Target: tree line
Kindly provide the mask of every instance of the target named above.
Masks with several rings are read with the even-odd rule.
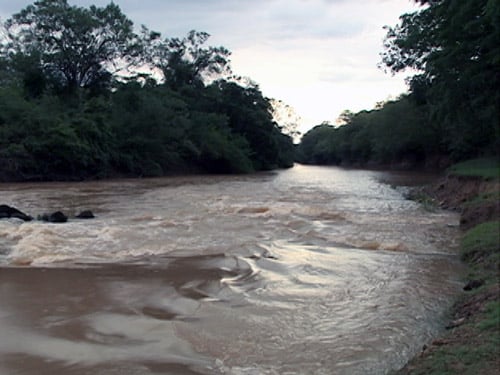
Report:
[[[100,178],[112,176],[158,176],[182,172],[239,173],[293,166],[295,145],[275,120],[271,99],[264,97],[256,83],[234,76],[230,66],[230,51],[223,47],[207,46],[208,33],[193,31],[183,38],[166,38],[144,26],[136,33],[133,24],[115,3],[102,7],[79,7],[68,4],[67,0],[39,0],[13,15],[0,25],[0,180],[40,180]]]
[[[380,104],[373,110],[354,113],[346,111],[340,117],[343,126],[333,126],[326,123],[316,127],[304,135],[298,150],[298,159],[304,163],[361,165],[396,164],[412,167],[423,165],[439,166],[439,161],[456,161],[483,156],[497,156],[500,149],[500,46],[500,3],[496,0],[416,0],[422,6],[417,12],[401,15],[399,24],[394,27],[387,27],[381,66],[394,73],[410,69],[416,72],[408,81],[409,94],[401,95],[398,99]]]

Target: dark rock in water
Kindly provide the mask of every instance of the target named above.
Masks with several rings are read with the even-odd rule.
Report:
[[[88,210],[85,210],[76,215],[76,218],[83,219],[91,219],[95,218],[95,217],[92,211]]]
[[[485,283],[485,281],[481,279],[473,279],[475,280],[470,280],[463,288],[463,290],[468,291],[479,288],[481,286]]]
[[[39,216],[38,217],[39,220],[48,222],[53,223],[63,223],[67,222],[68,219],[69,218],[60,211],[59,211],[49,214],[43,214]]]
[[[27,215],[15,208],[5,205],[1,204],[3,205],[0,205],[0,219],[3,218],[17,218],[26,221],[30,221],[33,219],[31,216]]]
[[[42,221],[46,221],[48,222],[49,221],[48,217],[49,219],[49,214],[44,213],[44,214],[39,215],[37,216],[37,220]]]
[[[58,223],[62,223],[67,222],[68,219],[69,218],[60,211],[58,211],[53,213],[49,216],[49,222]]]

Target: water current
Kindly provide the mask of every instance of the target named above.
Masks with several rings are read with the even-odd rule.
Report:
[[[247,176],[199,176],[72,183],[0,184],[0,201],[34,215],[59,209],[70,215],[69,223],[22,222],[16,219],[0,220],[0,374],[300,374],[385,374],[404,365],[439,330],[447,308],[460,287],[456,249],[458,218],[454,213],[427,210],[404,198],[404,187],[391,186],[418,182],[420,176],[300,165],[288,170]],[[70,217],[85,208],[93,211],[97,219],[83,221]]]

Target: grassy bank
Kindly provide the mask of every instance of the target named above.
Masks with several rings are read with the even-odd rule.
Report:
[[[454,165],[450,169],[446,180],[435,186],[427,189],[422,194],[428,194],[427,198],[446,208],[459,210],[461,214],[461,225],[464,230],[461,242],[460,257],[469,270],[464,281],[464,291],[450,313],[451,318],[441,337],[435,339],[424,347],[421,353],[396,374],[428,375],[475,374],[498,375],[500,370],[500,293],[499,282],[500,260],[499,181],[500,169],[498,161],[487,159],[480,159]]]
[[[491,180],[498,179],[500,172],[499,168],[500,168],[498,160],[491,158],[482,158],[480,159],[475,159],[456,164],[450,167],[448,171],[450,175],[455,176],[461,176],[476,177],[485,180]]]

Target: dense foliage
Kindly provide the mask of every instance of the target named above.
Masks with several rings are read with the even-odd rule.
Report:
[[[157,176],[178,172],[238,173],[292,166],[293,160],[293,143],[291,137],[283,134],[279,125],[274,121],[271,100],[264,97],[256,85],[241,84],[230,74],[229,51],[222,47],[205,47],[209,34],[192,31],[184,38],[161,38],[160,34],[143,27],[139,34],[134,33],[132,23],[114,3],[102,8],[93,6],[86,8],[68,5],[67,0],[39,0],[14,15],[3,24],[0,35],[0,180],[25,180],[97,178],[115,175]]]
[[[425,110],[420,106],[415,105],[410,96],[404,96],[398,100],[385,103],[382,107],[369,111],[363,111],[356,113],[344,113],[342,119],[346,125],[335,127],[329,124],[323,124],[316,127],[303,136],[299,149],[299,158],[302,162],[315,164],[380,165],[386,165],[396,163],[402,166],[413,167],[433,157],[439,150],[441,146],[439,140],[436,136],[436,130],[426,118]]]
[[[457,161],[473,157],[497,155],[500,148],[500,46],[500,3],[496,0],[418,0],[424,6],[418,11],[400,16],[400,25],[388,29],[382,63],[394,73],[410,68],[418,72],[409,80],[410,94],[385,104],[374,110],[343,114],[344,125],[338,128],[322,125],[312,130],[304,136],[300,148],[300,160],[310,163],[339,163],[352,164],[381,163],[404,163],[408,165],[446,158]]]

